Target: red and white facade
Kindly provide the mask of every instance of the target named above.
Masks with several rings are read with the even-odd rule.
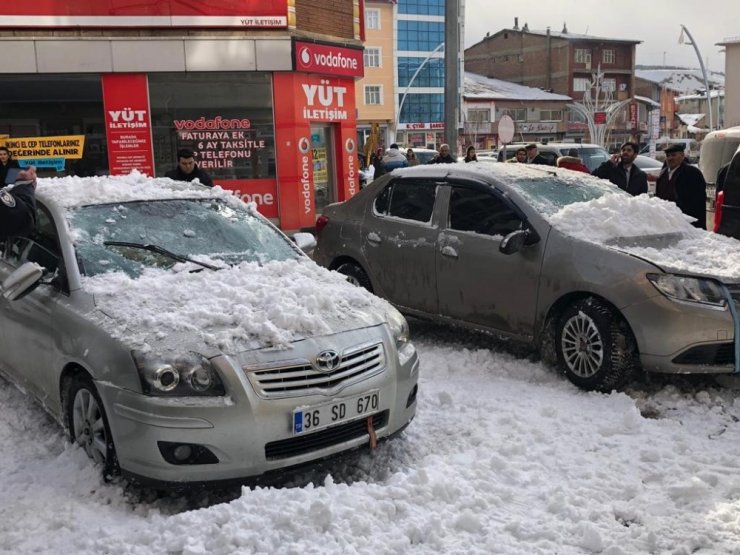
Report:
[[[197,4],[184,0],[103,0],[72,2],[60,0],[29,0],[0,6],[0,28],[9,26],[22,31],[1,39],[0,82],[52,82],[73,89],[78,81],[100,83],[100,99],[76,122],[55,124],[83,130],[104,129],[104,140],[91,137],[85,142],[92,156],[101,151],[108,167],[93,169],[98,173],[121,174],[135,170],[158,177],[177,163],[173,152],[184,145],[193,149],[200,166],[214,177],[214,182],[257,204],[260,211],[287,231],[315,226],[318,194],[320,204],[347,199],[359,191],[359,164],[356,141],[355,79],[363,76],[363,51],[358,41],[331,42],[297,38],[290,23],[295,20],[294,0],[200,0]],[[33,99],[53,100],[54,90],[42,91],[43,84],[23,106],[10,104],[0,91],[0,135],[44,135],[44,118],[14,118],[24,110],[33,116]],[[70,29],[96,30],[85,37],[63,32]],[[144,30],[144,36],[132,36],[131,29]],[[62,32],[40,36],[38,30]]]

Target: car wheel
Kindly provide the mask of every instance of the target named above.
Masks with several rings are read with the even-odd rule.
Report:
[[[577,301],[566,309],[561,316],[556,339],[556,346],[559,365],[571,382],[584,389],[608,392],[618,388],[625,384],[631,376],[637,361],[637,351],[634,339],[625,321],[614,311],[597,299],[589,298]]]
[[[72,441],[81,447],[94,462],[102,466],[104,478],[108,479],[118,473],[118,463],[107,417],[100,397],[91,379],[83,374],[74,377],[68,389],[67,404],[67,420]]]
[[[357,264],[353,262],[346,262],[337,267],[337,271],[347,276],[348,281],[356,286],[363,287],[372,293],[373,289],[369,278],[363,269]]]

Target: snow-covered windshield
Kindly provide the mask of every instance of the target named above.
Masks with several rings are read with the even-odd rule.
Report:
[[[561,171],[540,175],[542,176],[523,175],[509,182],[532,206],[546,218],[555,214],[565,207],[574,203],[591,201],[610,194],[628,196],[629,195],[606,181],[586,176],[567,176]]]
[[[84,206],[71,211],[70,222],[82,273],[88,276],[111,271],[122,271],[133,277],[139,276],[145,267],[169,268],[182,259],[144,249],[145,246],[154,246],[179,256],[224,265],[232,265],[247,262],[262,263],[299,258],[300,254],[272,227],[245,209],[239,209],[217,199],[168,199]],[[124,245],[110,243],[130,243]]]

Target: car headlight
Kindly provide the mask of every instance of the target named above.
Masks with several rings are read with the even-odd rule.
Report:
[[[138,351],[132,351],[132,356],[139,373],[144,393],[148,395],[159,396],[225,396],[225,388],[218,373],[209,360],[197,353],[189,353],[183,356],[172,359],[166,359]]]
[[[387,310],[386,315],[391,332],[396,343],[397,348],[400,349],[409,341],[409,327],[407,322],[403,315],[398,310],[393,307],[389,307]]]
[[[667,274],[647,274],[648,280],[664,295],[670,299],[675,301],[695,303],[724,308],[727,303],[723,288],[714,280]]]

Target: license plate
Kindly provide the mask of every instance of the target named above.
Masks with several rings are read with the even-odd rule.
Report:
[[[298,408],[293,411],[293,435],[298,435],[312,432],[368,414],[376,412],[380,406],[378,389],[357,396],[336,400],[325,404]]]

